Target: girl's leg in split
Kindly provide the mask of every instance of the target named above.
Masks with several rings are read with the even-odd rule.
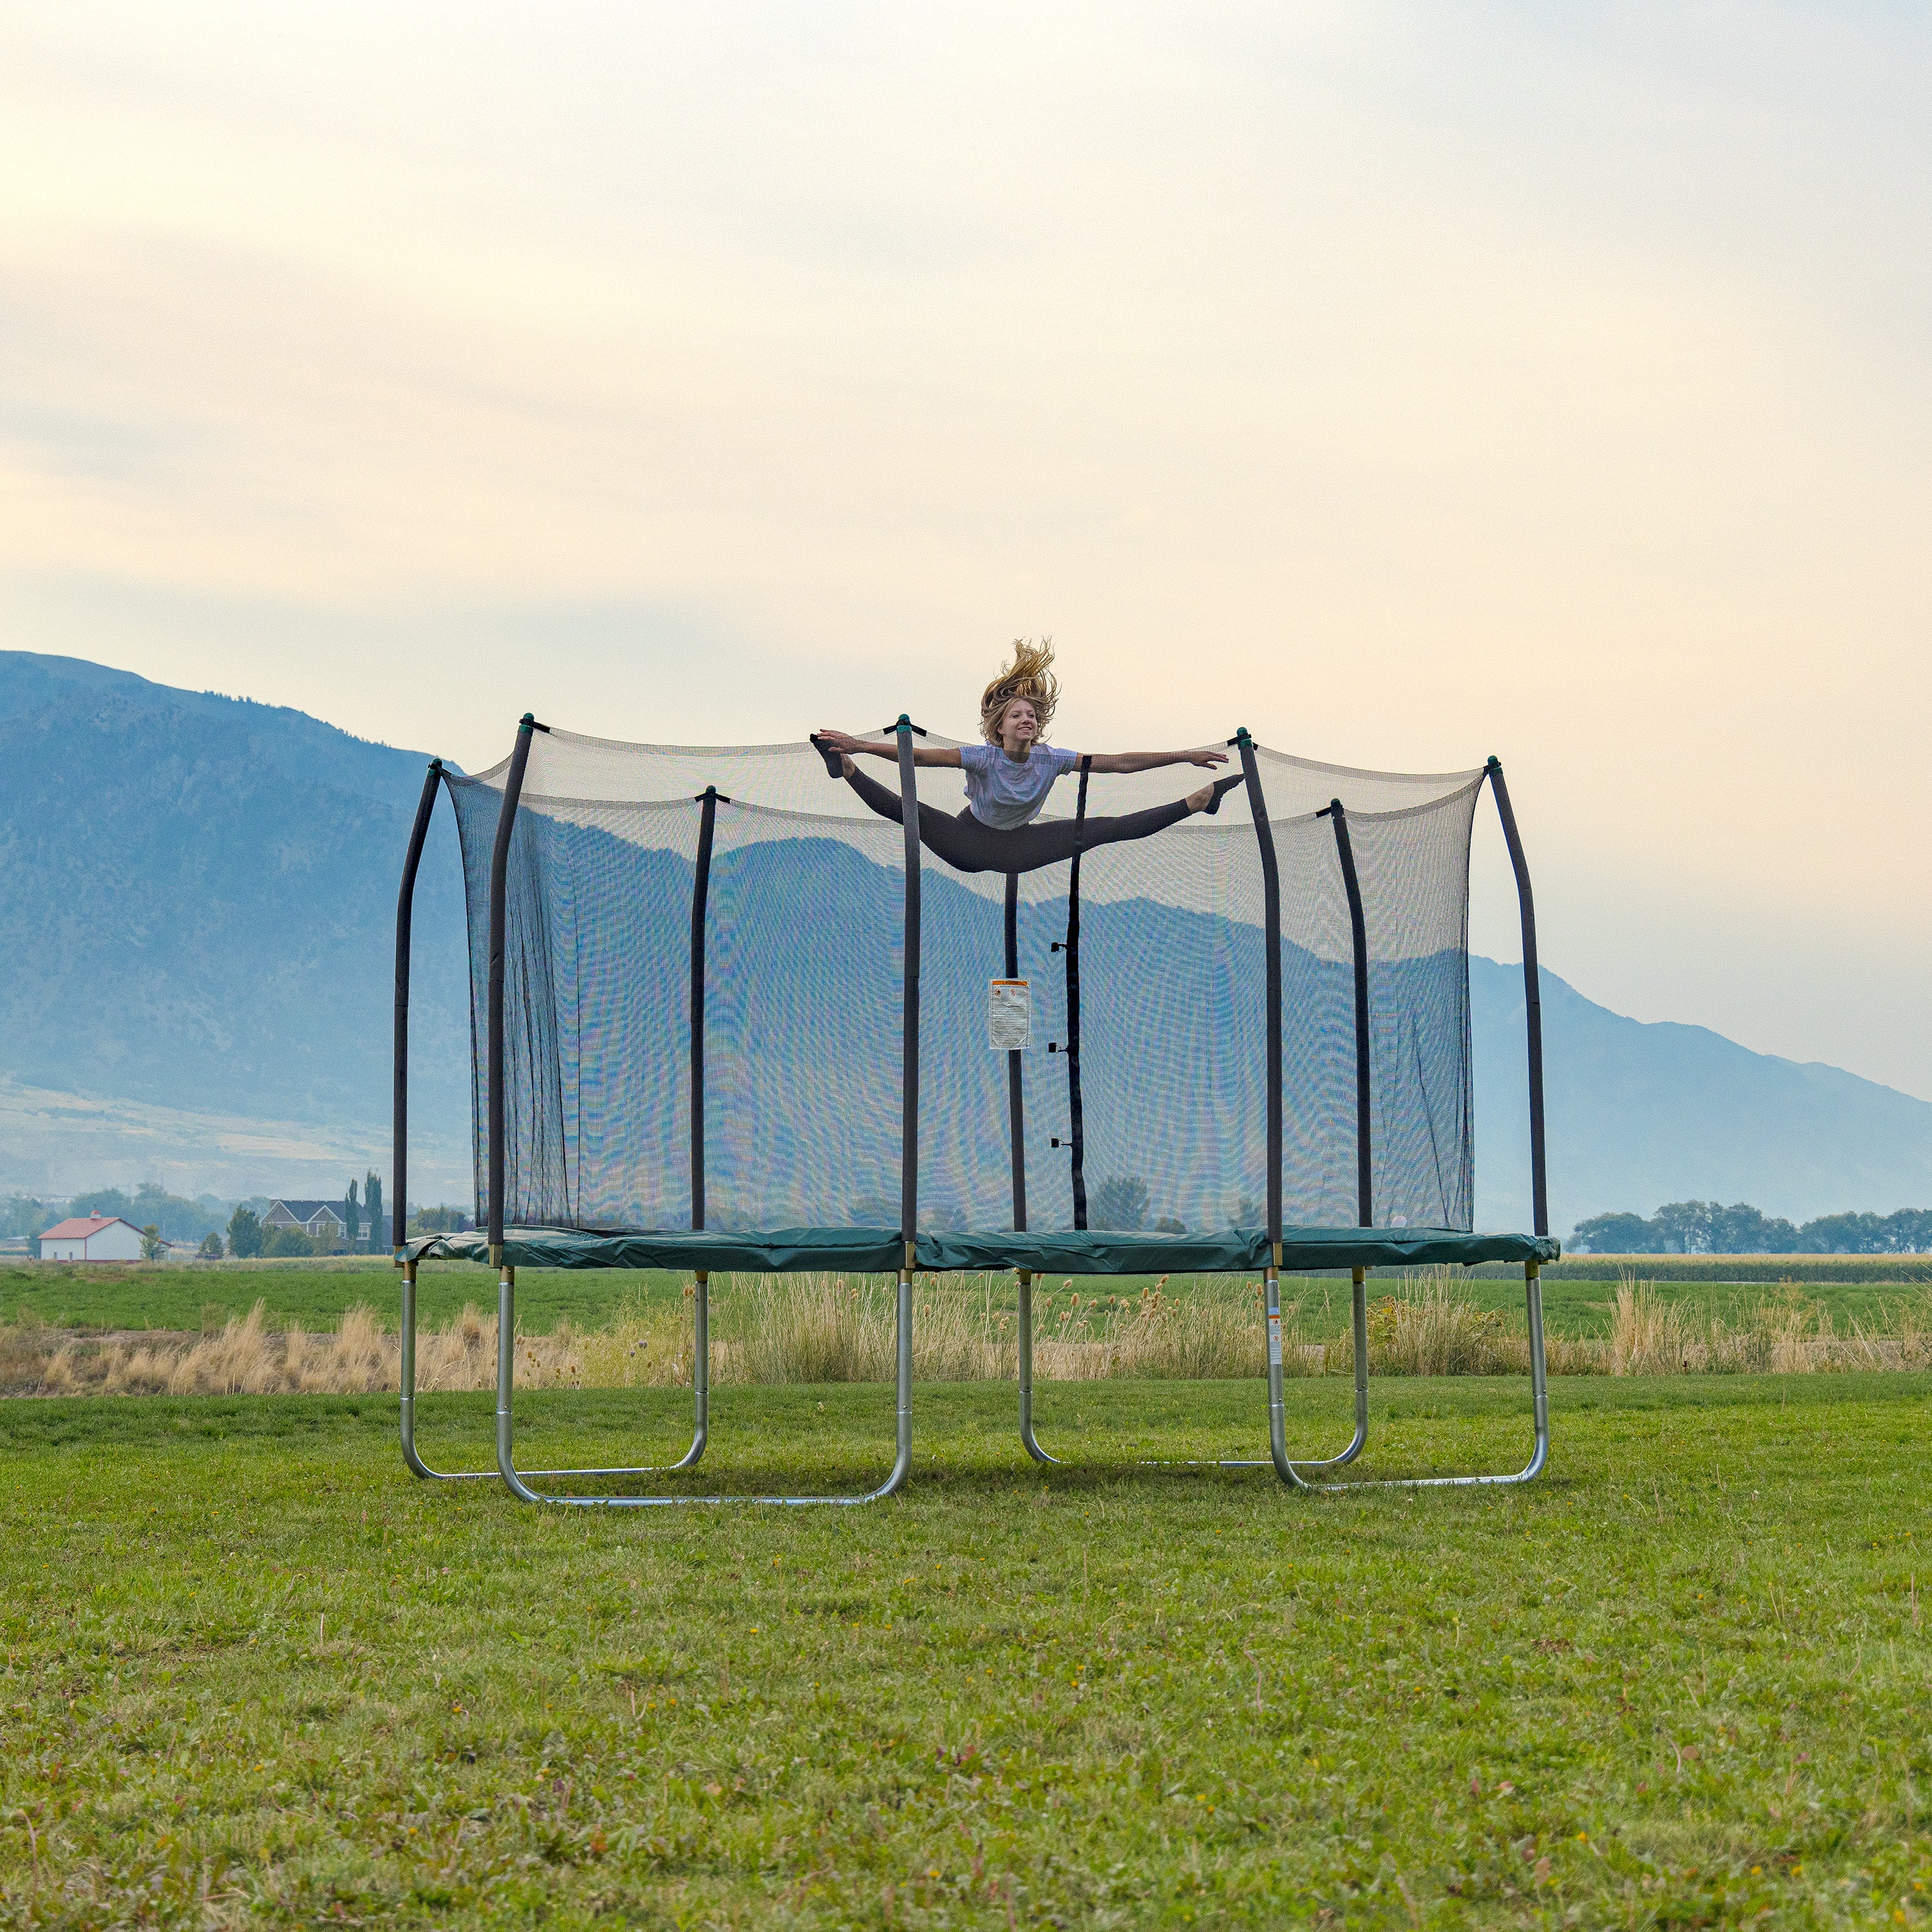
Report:
[[[1190,815],[1186,800],[1131,814],[1026,826],[1004,831],[986,826],[967,811],[953,817],[925,803],[918,806],[922,842],[941,860],[960,872],[1027,872],[1072,860],[1076,850],[1148,837]],[[840,774],[873,812],[891,822],[902,823],[903,806],[900,795],[862,772],[855,765]],[[1215,813],[1225,793],[1245,780],[1238,774],[1215,782],[1205,812]]]
[[[1000,848],[986,842],[1012,837],[982,826],[967,813],[955,818],[922,802],[917,808],[922,843],[945,863],[964,873],[1005,868]],[[848,760],[850,768],[841,774],[859,796],[878,815],[897,824],[903,823],[903,802],[899,794],[874,781]]]

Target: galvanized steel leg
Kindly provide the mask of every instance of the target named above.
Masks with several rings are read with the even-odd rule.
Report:
[[[1046,1453],[1036,1442],[1033,1418],[1033,1342],[1032,1274],[1029,1270],[1018,1270],[1018,1361],[1020,1432],[1023,1444],[1031,1459],[1042,1465],[1057,1465],[1061,1460]]]
[[[1049,1462],[1058,1469],[1064,1462],[1060,1456],[1047,1454],[1034,1431],[1034,1277],[1023,1267],[1020,1273],[1020,1440],[1035,1462]],[[1254,1459],[1215,1459],[1212,1456],[1191,1456],[1176,1462],[1156,1462],[1150,1459],[1142,1460],[1139,1468],[1268,1468],[1268,1462]]]
[[[1366,1300],[1366,1268],[1358,1266],[1352,1270],[1352,1311],[1354,1390],[1354,1430],[1351,1443],[1340,1454],[1316,1462],[1298,1459],[1298,1467],[1307,1471],[1340,1467],[1357,1459],[1366,1445],[1368,1436],[1369,1360]]]
[[[1267,1330],[1267,1363],[1270,1459],[1280,1481],[1292,1489],[1306,1490],[1312,1486],[1303,1479],[1288,1457],[1286,1443],[1279,1272],[1270,1262],[1264,1274],[1265,1315]]]
[[[1526,1302],[1534,1438],[1532,1456],[1522,1469],[1513,1472],[1443,1477],[1370,1479],[1359,1483],[1312,1484],[1308,1486],[1330,1491],[1373,1486],[1504,1486],[1525,1484],[1536,1478],[1546,1464],[1550,1440],[1546,1369],[1539,1262],[1525,1263]]]
[[[669,1466],[642,1466],[607,1468],[563,1468],[523,1472],[530,1478],[608,1478],[659,1473],[692,1467],[702,1457],[708,1442],[709,1391],[708,1274],[700,1270],[696,1274],[693,1370],[694,1432],[690,1448],[678,1461]],[[500,1474],[496,1469],[451,1472],[434,1469],[422,1459],[415,1442],[417,1262],[404,1263],[400,1319],[400,1437],[405,1465],[419,1478],[436,1480],[493,1480]]]
[[[814,1504],[847,1505],[872,1502],[894,1494],[903,1486],[910,1468],[912,1443],[913,1308],[911,1274],[903,1268],[898,1274],[896,1318],[896,1461],[884,1481],[871,1491],[850,1495],[729,1496],[552,1496],[532,1490],[527,1481],[543,1472],[518,1472],[513,1463],[514,1270],[506,1264],[500,1280],[496,1436],[498,1472],[512,1493],[524,1502],[567,1507],[644,1508],[745,1502],[792,1506]],[[638,1471],[560,1472],[622,1475]],[[694,1462],[702,1443],[697,1443],[686,1462]]]

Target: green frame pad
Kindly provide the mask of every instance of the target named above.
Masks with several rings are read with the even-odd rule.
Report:
[[[830,1226],[754,1232],[715,1230],[604,1234],[563,1228],[506,1228],[502,1259],[526,1268],[658,1269],[684,1271],[776,1273],[815,1270],[895,1274],[904,1262],[904,1244],[897,1230]],[[1180,1234],[1105,1231],[921,1232],[915,1241],[915,1265],[920,1271],[1028,1271],[1038,1274],[1110,1276],[1260,1271],[1271,1258],[1265,1228],[1234,1228]],[[1555,1262],[1562,1247],[1555,1238],[1410,1227],[1331,1228],[1292,1227],[1282,1229],[1282,1270],[1288,1273],[1356,1267],[1414,1268],[1486,1262]],[[489,1262],[488,1234],[478,1231],[422,1236],[406,1244],[407,1259]]]

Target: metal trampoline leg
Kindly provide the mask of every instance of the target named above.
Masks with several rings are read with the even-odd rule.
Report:
[[[1029,1270],[1018,1270],[1018,1366],[1020,1436],[1027,1452],[1035,1462],[1044,1465],[1058,1465],[1060,1460],[1045,1451],[1036,1441],[1033,1418],[1033,1342],[1032,1274]]]
[[[1270,1459],[1280,1481],[1291,1488],[1305,1490],[1312,1486],[1299,1474],[1288,1456],[1286,1446],[1279,1271],[1271,1263],[1264,1273],[1264,1292],[1267,1333],[1267,1363]]]
[[[1037,1463],[1060,1467],[1064,1460],[1047,1453],[1037,1442],[1033,1418],[1033,1360],[1032,1275],[1027,1270],[1019,1270],[1018,1360],[1020,1437],[1029,1456]],[[1184,1459],[1174,1463],[1144,1458],[1136,1466],[1151,1468],[1173,1467],[1189,1468],[1258,1468],[1272,1466],[1269,1459]],[[1358,1442],[1334,1462],[1350,1460],[1366,1439],[1366,1387],[1358,1391]]]
[[[496,1437],[498,1473],[512,1494],[524,1502],[569,1508],[647,1508],[742,1502],[790,1506],[822,1504],[843,1506],[872,1502],[896,1493],[907,1479],[911,1462],[914,1316],[911,1273],[904,1268],[899,1271],[897,1291],[896,1457],[891,1472],[877,1488],[859,1494],[801,1496],[548,1496],[532,1490],[513,1464],[513,1426],[514,1315],[514,1269],[506,1264],[500,1277]],[[699,1412],[701,1432],[708,1422],[708,1367]],[[615,1475],[645,1473],[636,1471],[555,1472],[558,1474]],[[702,1432],[683,1466],[694,1462],[703,1447]],[[700,1330],[708,1348],[708,1324]],[[531,1472],[531,1480],[546,1472]]]
[[[693,1379],[694,1402],[694,1434],[692,1444],[682,1457],[669,1467],[673,1472],[694,1466],[702,1457],[708,1444],[710,1378],[708,1304],[708,1270],[696,1270],[694,1276]]]
[[[662,1473],[690,1468],[702,1457],[708,1443],[709,1398],[708,1275],[701,1270],[696,1274],[693,1371],[694,1424],[692,1444],[679,1461],[668,1466],[640,1466],[606,1468],[561,1468],[522,1472],[531,1480],[569,1478],[610,1478]],[[434,1469],[422,1460],[415,1443],[417,1263],[411,1260],[404,1264],[400,1321],[400,1435],[405,1464],[418,1478],[435,1480],[495,1480],[500,1473],[496,1469],[448,1472]]]
[[[1525,1263],[1526,1303],[1534,1440],[1532,1456],[1522,1469],[1512,1472],[1442,1477],[1370,1479],[1360,1483],[1314,1484],[1309,1486],[1331,1492],[1361,1487],[1509,1486],[1528,1483],[1540,1472],[1547,1462],[1550,1441],[1546,1370],[1539,1262]]]
[[[1357,1459],[1366,1445],[1368,1436],[1369,1364],[1366,1301],[1366,1268],[1358,1266],[1352,1270],[1352,1312],[1354,1391],[1354,1426],[1352,1440],[1341,1454],[1319,1461],[1297,1460],[1297,1466],[1306,1471],[1340,1467]]]

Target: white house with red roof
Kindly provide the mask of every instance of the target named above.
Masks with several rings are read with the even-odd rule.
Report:
[[[137,1262],[142,1259],[142,1232],[122,1218],[94,1214],[64,1220],[39,1236],[42,1260],[86,1262]]]

